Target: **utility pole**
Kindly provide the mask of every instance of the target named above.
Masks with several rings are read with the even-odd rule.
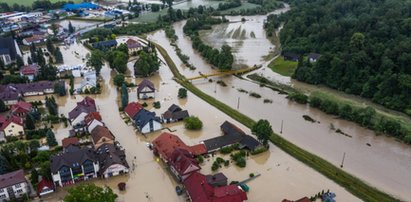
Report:
[[[281,127],[280,134],[282,134],[283,128],[283,119],[281,122]]]
[[[239,110],[240,102],[240,97],[238,97],[237,108],[237,110]]]
[[[345,151],[343,154],[342,162],[340,166],[342,169],[343,167],[343,166],[345,158]]]

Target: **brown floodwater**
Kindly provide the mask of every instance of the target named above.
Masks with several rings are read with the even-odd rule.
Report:
[[[132,126],[126,124],[118,110],[119,94],[111,79],[116,74],[106,65],[101,72],[101,81],[104,91],[99,95],[91,95],[96,101],[97,107],[107,127],[112,131],[116,138],[126,150],[127,159],[129,164],[132,168],[130,174],[104,179],[95,179],[88,182],[103,186],[110,186],[118,196],[118,201],[159,201],[163,202],[186,201],[185,196],[177,196],[175,192],[176,181],[169,173],[164,164],[158,161],[146,145],[158,136],[162,132],[157,132],[150,134],[145,137],[135,131]],[[242,180],[247,178],[250,173],[259,173],[263,176],[248,183],[251,189],[248,195],[250,201],[279,201],[284,198],[295,199],[305,196],[311,196],[322,190],[329,189],[337,194],[337,200],[350,201],[361,201],[341,187],[272,145],[270,151],[256,156],[248,157],[246,168],[240,169],[233,165],[221,170],[231,180]],[[221,135],[219,125],[228,120],[237,125],[248,133],[250,133],[249,129],[234,120],[189,92],[187,99],[178,99],[177,94],[180,86],[172,80],[173,75],[167,66],[162,65],[158,73],[149,78],[154,84],[158,91],[155,100],[161,102],[161,109],[153,109],[151,105],[153,100],[147,102],[149,105],[148,109],[155,111],[158,115],[166,110],[171,104],[175,103],[188,110],[191,115],[198,116],[204,123],[203,129],[199,131],[189,131],[184,128],[183,123],[175,123],[166,125],[185,142],[190,145],[194,145],[205,139]],[[59,113],[67,115],[77,102],[83,99],[85,95],[79,95],[56,98],[59,105]],[[46,201],[57,201],[63,199],[68,187],[63,189],[59,188],[57,192],[42,198]],[[55,125],[54,130],[59,141],[68,136],[69,127],[65,128],[61,125]],[[202,166],[202,173],[207,174],[211,173],[211,165],[212,161],[211,156]],[[118,182],[127,182],[127,190],[120,192],[117,187]],[[130,101],[136,101],[136,89],[131,89],[129,93]],[[81,46],[74,46],[81,55],[85,55],[88,51]],[[137,83],[141,81],[141,78],[128,78]],[[30,97],[30,101],[44,98],[40,97]],[[164,38],[164,32],[157,32],[155,36],[159,35]],[[68,49],[66,54],[74,54]],[[171,52],[171,57],[176,57],[175,53]],[[166,44],[165,48],[170,49],[170,45]],[[137,166],[132,167],[133,163]]]
[[[335,165],[340,166],[344,153],[346,153],[343,169],[372,185],[404,200],[411,200],[411,176],[409,172],[411,165],[411,147],[386,136],[376,136],[373,131],[361,127],[354,123],[338,119],[315,109],[288,101],[285,96],[246,80],[231,76],[212,78],[216,80],[222,79],[228,86],[223,87],[205,79],[196,80],[192,82],[203,91],[234,108],[240,105],[238,110],[256,120],[265,119],[269,120],[275,132],[279,133],[281,129],[281,122],[283,122],[283,137],[309,151],[320,156]],[[168,52],[182,73],[188,77],[196,76],[200,72],[206,73],[215,72],[192,47],[191,42],[188,37],[183,34],[182,28],[186,22],[176,22],[174,26],[178,39],[177,43],[183,53],[190,57],[190,61],[197,69],[193,71],[185,67],[176,55],[162,31],[155,32],[147,37],[163,46]],[[260,44],[260,46],[247,45],[249,53],[258,52],[258,57],[246,57],[247,53],[243,52],[241,48],[237,49],[239,54],[235,53],[235,57],[240,57],[242,63],[250,65],[255,64],[257,60],[261,62],[261,56],[269,54],[261,51],[270,49],[274,45],[254,42],[256,44]],[[262,26],[252,25],[243,26],[240,22],[239,26],[247,30],[255,29],[254,33],[263,33]],[[260,94],[262,98],[258,99],[237,91],[241,89]],[[331,124],[353,137],[341,135],[330,129]],[[261,17],[249,16],[247,23],[260,23]],[[320,123],[312,123],[304,120],[302,116],[307,114]],[[270,70],[264,66],[259,71],[271,75]],[[272,99],[272,104],[263,104],[263,99]],[[233,38],[227,37],[225,42],[230,43]],[[221,44],[220,39],[215,39],[215,44]],[[253,42],[257,38],[246,39]],[[230,29],[225,29],[228,36]],[[261,42],[267,40],[261,38]],[[243,46],[248,43],[244,42]],[[286,80],[290,78],[282,78]]]

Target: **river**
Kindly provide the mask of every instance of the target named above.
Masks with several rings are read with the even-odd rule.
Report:
[[[145,137],[135,131],[133,126],[126,124],[118,111],[119,95],[118,91],[112,82],[112,78],[116,73],[107,66],[102,67],[100,79],[102,86],[102,95],[91,95],[96,101],[97,107],[107,127],[112,131],[116,138],[126,150],[127,159],[130,166],[134,163],[137,165],[129,174],[105,179],[96,179],[88,182],[111,187],[118,196],[117,201],[142,201],[181,202],[187,200],[182,196],[177,196],[175,192],[176,182],[165,166],[155,158],[146,145],[161,133],[155,132]],[[247,168],[240,169],[234,165],[221,169],[230,181],[247,179],[250,173],[259,173],[263,176],[248,183],[251,189],[248,195],[249,201],[280,201],[285,198],[296,199],[306,196],[312,196],[324,189],[337,193],[337,200],[350,201],[360,201],[360,200],[327,178],[293,158],[271,144],[270,151],[259,155],[247,157]],[[183,123],[175,123],[166,125],[185,142],[190,145],[194,145],[205,139],[221,135],[219,126],[226,120],[230,121],[250,134],[249,129],[226,115],[189,92],[187,99],[177,99],[177,93],[180,86],[173,79],[173,75],[167,66],[162,65],[158,73],[149,78],[154,84],[157,90],[155,100],[161,102],[161,109],[153,109],[152,104],[153,100],[147,102],[149,105],[148,109],[160,114],[166,110],[171,104],[175,103],[188,110],[191,115],[198,116],[204,123],[203,129],[199,131],[189,131],[184,128]],[[66,63],[75,65],[83,62],[82,60],[88,52],[82,45],[75,43],[67,49],[61,48]],[[68,95],[64,97],[57,97],[59,108],[59,113],[67,115],[77,102],[83,99],[85,95],[78,95],[72,96]],[[62,139],[68,136],[68,131],[71,127],[66,128],[62,124],[54,125],[53,129],[60,145]],[[59,188],[57,192],[41,198],[46,201],[57,201],[63,199],[69,186],[63,189]],[[164,46],[167,50],[171,48],[163,32],[158,30],[152,37],[164,40]],[[202,166],[202,173],[207,174],[211,173],[211,165],[213,160],[210,156]],[[118,182],[127,182],[127,191],[120,192],[117,187]],[[129,91],[130,102],[137,100],[135,87]],[[127,80],[138,83],[143,79],[130,77]],[[38,100],[44,97],[30,97],[29,100]],[[169,52],[172,57],[176,57],[175,52]],[[81,82],[81,78],[77,78],[75,83]],[[132,73],[132,64],[128,65]],[[80,54],[75,56],[74,51]],[[228,159],[228,155],[223,158]]]
[[[212,78],[216,80],[223,80],[228,86],[223,87],[205,79],[196,80],[192,83],[205,92],[234,108],[239,105],[239,111],[256,120],[261,119],[269,120],[275,132],[280,133],[281,124],[283,120],[283,130],[281,135],[288,140],[338,166],[342,163],[343,154],[346,154],[343,169],[372,185],[380,189],[404,200],[411,200],[411,176],[409,172],[411,165],[411,147],[384,136],[376,136],[373,131],[361,127],[354,123],[338,119],[334,116],[328,115],[318,110],[289,101],[285,96],[266,88],[261,87],[249,81],[232,76]],[[209,31],[203,37],[205,41],[217,47],[223,43],[234,44],[234,53],[237,65],[245,65],[264,64],[263,57],[274,47],[262,36],[266,34],[262,28],[264,16],[246,16],[247,21],[218,25],[218,29]],[[192,70],[185,67],[176,55],[161,31],[149,35],[149,39],[159,44],[165,48],[175,62],[181,73],[188,77],[197,76],[199,72],[205,73],[216,72],[192,47],[191,41],[182,31],[185,21],[173,24],[178,39],[177,44],[181,49],[182,53],[190,57],[190,62],[198,69]],[[338,134],[329,128],[331,124],[352,136],[352,138]],[[261,100],[238,91],[239,88],[262,95]],[[301,117],[306,114],[314,118],[320,123],[307,122]],[[271,70],[264,66],[258,71],[264,74],[272,75]],[[232,37],[237,29],[245,33],[243,38]],[[236,16],[226,17],[231,21],[238,21],[241,17]],[[272,104],[263,104],[263,98],[272,100]],[[253,31],[256,38],[250,36]]]

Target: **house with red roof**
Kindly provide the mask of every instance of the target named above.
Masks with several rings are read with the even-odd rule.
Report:
[[[152,142],[153,148],[153,152],[154,154],[159,156],[166,164],[170,161],[171,161],[173,152],[177,149],[184,149],[188,151],[194,155],[194,156],[201,155],[207,153],[204,145],[188,146],[177,136],[170,133],[164,132]]]
[[[240,188],[242,187],[235,185],[230,185],[219,187],[214,187],[210,185],[207,181],[206,176],[198,172],[194,172],[194,173],[190,175],[187,179],[185,179],[183,183],[186,190],[187,194],[192,202],[242,202],[248,199],[245,191]]]
[[[22,118],[15,116],[11,116],[1,125],[0,129],[0,133],[6,137],[11,136],[20,136],[24,135],[24,131],[23,122]]]
[[[98,126],[104,126],[104,122],[103,124],[101,116],[99,112],[91,112],[85,117],[84,122],[85,120],[85,125],[88,132],[90,132],[95,128]]]
[[[98,149],[101,145],[106,144],[114,144],[115,137],[108,128],[101,126],[97,126],[90,132],[93,143],[95,148]]]
[[[127,116],[133,120],[134,120],[134,118],[141,109],[143,109],[143,107],[140,103],[134,102],[129,103],[124,109],[124,113],[125,112]]]
[[[42,180],[38,183],[37,188],[37,193],[39,197],[40,195],[40,197],[47,194],[52,193],[55,191],[55,187],[53,183],[50,181],[44,178],[42,178]]]
[[[69,138],[64,138],[62,141],[62,145],[64,152],[68,152],[73,151],[80,149],[80,143],[78,138],[76,137],[67,137]]]
[[[20,75],[23,76],[27,77],[30,81],[33,81],[35,77],[36,77],[38,73],[40,68],[39,67],[37,64],[32,64],[30,65],[22,66],[20,70]]]
[[[96,109],[95,100],[90,97],[86,96],[82,101],[78,102],[75,108],[69,112],[68,116],[71,124],[73,126],[77,126],[74,128],[78,128],[84,126],[84,120],[87,115],[92,112],[96,112],[97,111]]]
[[[32,105],[31,103],[26,102],[22,101],[18,101],[17,103],[11,106],[11,114],[12,114],[19,117],[24,118],[28,115],[27,114],[33,110]]]
[[[171,160],[169,161],[170,169],[175,176],[176,176],[179,181],[183,181],[193,173],[198,171],[201,169],[197,161],[192,153],[184,149],[177,148],[172,154],[171,156]]]

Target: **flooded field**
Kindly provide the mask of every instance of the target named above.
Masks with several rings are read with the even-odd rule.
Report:
[[[346,121],[337,119],[318,110],[288,101],[285,96],[266,88],[261,87],[257,84],[235,77],[229,76],[220,78],[216,77],[211,79],[222,80],[228,85],[223,87],[205,79],[195,80],[194,84],[206,93],[235,108],[239,105],[239,111],[256,120],[261,119],[266,119],[270,121],[275,132],[279,133],[283,121],[283,137],[311,152],[318,155],[337,166],[341,164],[343,154],[347,153],[344,164],[344,170],[387,192],[405,200],[411,198],[411,176],[409,172],[411,165],[411,147],[384,136],[376,136],[373,131],[361,127],[356,124]],[[197,76],[199,72],[206,73],[215,72],[192,47],[190,39],[183,34],[182,29],[185,22],[178,22],[173,25],[178,39],[177,43],[183,54],[190,56],[190,62],[198,69],[190,70],[183,65],[169,44],[168,40],[164,38],[164,34],[160,30],[148,37],[165,48],[181,71],[187,77]],[[269,50],[272,44],[258,46],[248,45],[248,54],[257,52],[259,57],[244,57],[248,55],[240,48],[238,54],[234,53],[236,58],[243,58],[242,63],[252,65],[261,61],[261,57],[269,53],[260,50]],[[258,99],[238,91],[241,89],[259,94],[263,97]],[[351,138],[339,134],[330,129],[330,124],[353,137]],[[306,122],[301,115],[309,115],[320,123]],[[272,75],[271,70],[263,67],[258,71]],[[251,22],[259,20],[260,16],[246,18]],[[255,27],[256,34],[262,32],[262,26],[259,28]],[[263,99],[271,100],[272,104],[264,104]],[[219,39],[215,38],[216,44],[221,43]],[[226,43],[234,40],[227,38]],[[289,78],[281,78],[285,81]]]
[[[113,133],[126,150],[127,159],[130,165],[137,164],[128,175],[104,179],[97,179],[89,181],[98,185],[111,187],[119,196],[118,201],[159,201],[170,202],[185,201],[184,196],[178,197],[175,192],[176,182],[163,164],[156,159],[146,145],[162,132],[155,132],[145,137],[135,132],[134,128],[124,122],[118,110],[119,95],[111,80],[115,73],[106,65],[101,72],[102,95],[91,95],[96,101],[97,107],[106,125]],[[247,178],[250,172],[263,174],[262,176],[249,183],[251,190],[248,194],[249,201],[279,201],[285,198],[295,199],[304,196],[310,196],[320,191],[329,189],[337,194],[337,200],[352,201],[359,201],[358,199],[328,179],[271,145],[270,152],[247,158],[247,167],[241,170],[233,165],[221,170],[231,180],[241,180]],[[196,144],[205,139],[221,135],[219,126],[226,120],[233,122],[248,133],[251,133],[247,128],[190,93],[187,99],[177,99],[179,85],[172,80],[172,74],[166,65],[160,68],[159,73],[149,78],[154,83],[157,90],[155,100],[161,102],[161,109],[152,109],[151,104],[154,100],[147,102],[149,105],[148,109],[155,111],[158,115],[165,111],[171,104],[175,103],[188,110],[191,115],[198,116],[205,124],[201,131],[188,131],[184,129],[183,123],[176,123],[166,125],[185,142],[190,145]],[[77,102],[83,99],[83,95],[69,96],[58,97],[59,113],[66,114],[73,108]],[[78,63],[87,52],[81,45],[75,45],[66,50],[64,56],[72,54],[71,48],[76,49],[80,56],[71,58],[73,63]],[[69,128],[62,126],[57,126],[53,129],[60,144],[61,139],[67,137]],[[66,192],[66,188],[43,198],[47,201],[53,201],[62,200]],[[207,174],[211,173],[211,165],[212,159],[207,159],[203,166],[202,173]],[[127,182],[127,190],[121,193],[116,186],[120,182]],[[136,100],[136,89],[129,89],[130,102]],[[32,97],[31,100],[42,99],[39,97]],[[156,33],[165,37],[163,32]],[[138,84],[142,79],[135,79]]]

